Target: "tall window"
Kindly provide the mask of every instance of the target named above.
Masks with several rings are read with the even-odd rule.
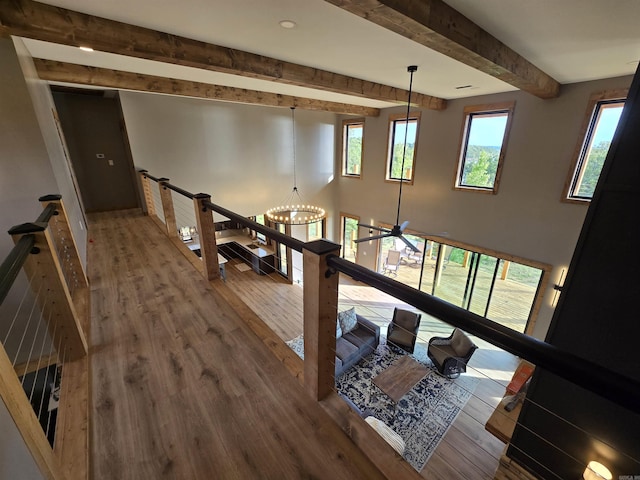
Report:
[[[575,202],[587,202],[591,200],[615,131],[623,109],[625,101],[626,91],[621,92],[609,91],[592,96],[587,110],[587,114],[580,137],[580,143],[576,151],[565,190],[564,200]]]
[[[265,225],[265,216],[264,214],[260,214],[255,217],[255,221],[261,225]],[[256,232],[256,238],[264,243],[266,243],[266,236],[260,232]]]
[[[389,120],[388,148],[386,180],[393,181],[398,181],[402,180],[406,182],[413,183],[415,164],[415,155],[417,147],[420,112],[411,112],[407,123],[407,114],[390,115]],[[404,171],[402,171],[403,159],[403,151],[405,152],[404,163]],[[405,147],[405,133],[406,135],[406,150]]]
[[[322,221],[317,222],[308,224],[307,239],[309,241],[317,240],[322,238],[323,234],[322,233]]]
[[[497,193],[502,165],[504,158],[509,131],[515,102],[508,103],[467,107],[464,111],[464,124],[458,164],[455,179],[454,188],[460,190],[472,190],[491,193]]]
[[[358,229],[359,217],[357,217],[345,214],[341,214],[341,226],[342,252],[342,258],[348,259],[356,262],[357,246],[355,241],[358,237]]]
[[[355,177],[359,178],[361,174],[363,145],[364,119],[358,119],[356,120],[347,120],[343,121],[343,145],[342,168],[342,176]]]

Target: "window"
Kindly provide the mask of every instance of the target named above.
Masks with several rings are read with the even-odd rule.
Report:
[[[362,118],[355,120],[345,120],[343,123],[343,155],[342,174],[343,176],[359,178],[361,174],[363,145],[364,121]]]
[[[569,177],[566,184],[563,200],[578,203],[587,202],[591,200],[623,108],[627,91],[607,91],[596,94],[591,97],[580,137],[580,142],[576,149]]]
[[[256,224],[257,223],[258,223],[262,225],[265,225],[265,216],[264,214],[260,214],[255,217]],[[266,243],[266,236],[260,232],[256,232],[256,238],[263,243]]]
[[[389,119],[389,130],[386,180],[391,181],[398,181],[402,180],[409,183],[413,183],[415,163],[415,153],[417,148],[418,132],[420,116],[420,112],[411,112],[407,120],[407,115],[403,114],[391,115]],[[405,152],[404,163],[404,171],[402,171],[403,167],[403,151]],[[406,137],[406,151],[405,148],[405,135]]]
[[[355,241],[358,237],[358,229],[359,217],[357,217],[345,214],[341,214],[341,220],[342,258],[348,259],[356,262],[357,246]]]
[[[455,178],[454,189],[461,190],[471,190],[490,193],[497,193],[501,169],[505,153],[508,136],[515,102],[508,103],[467,107],[464,111],[464,123],[458,164]]]
[[[308,224],[308,228],[307,237],[308,241],[311,241],[321,239],[323,235],[322,234],[322,221],[317,222]]]

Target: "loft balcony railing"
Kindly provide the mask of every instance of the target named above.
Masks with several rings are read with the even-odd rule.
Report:
[[[87,343],[84,334],[88,317],[89,291],[87,278],[70,229],[61,196],[49,195],[39,199],[45,208],[35,221],[16,226],[8,231],[16,244],[0,267],[0,395],[44,478],[60,480],[86,479],[88,471],[88,438],[87,417],[88,380]]]
[[[310,395],[322,403],[351,437],[383,472],[397,478],[398,464],[391,449],[384,452],[370,444],[367,426],[345,413],[350,408],[336,398],[334,369],[336,337],[335,329],[338,306],[338,272],[393,297],[396,301],[467,333],[536,366],[606,399],[636,415],[640,413],[640,384],[634,380],[547,343],[516,331],[339,257],[340,245],[324,240],[303,242],[267,225],[263,225],[211,202],[209,194],[195,194],[169,183],[169,179],[155,177],[140,169],[140,179],[146,202],[146,211],[184,251],[184,246],[179,233],[183,225],[192,225],[198,238],[203,261],[192,261],[209,280],[220,277],[220,268],[213,216],[214,212],[263,235],[276,245],[302,253],[303,257],[302,271],[304,299],[303,315],[304,331],[304,371],[299,375]],[[560,419],[569,429],[574,429],[602,450],[615,451],[640,470],[640,461],[634,453],[615,443],[615,436],[605,439],[568,420]],[[470,366],[474,374],[495,382],[503,392],[509,379],[493,380],[487,372]],[[476,400],[493,409],[498,401],[469,392]],[[576,466],[576,471],[586,464],[572,452],[562,451]],[[517,419],[501,408],[496,408],[494,415],[515,423]],[[552,416],[556,415],[543,405],[535,404],[525,396],[523,402]],[[541,438],[551,449],[562,449],[555,438]],[[552,466],[544,465],[550,478],[559,478]],[[277,250],[278,262],[290,261],[290,257]],[[415,470],[407,469],[405,478],[413,478]],[[426,344],[428,339],[418,334],[417,342]],[[529,429],[530,434],[539,435]]]

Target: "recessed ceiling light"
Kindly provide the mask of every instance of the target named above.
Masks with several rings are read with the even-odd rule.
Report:
[[[80,50],[87,52],[92,52],[94,51],[93,48],[84,46],[79,46]]]
[[[297,26],[296,22],[295,22],[291,20],[283,20],[279,22],[279,24],[282,28],[289,29],[295,28]]]

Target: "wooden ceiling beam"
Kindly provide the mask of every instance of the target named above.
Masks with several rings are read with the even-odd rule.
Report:
[[[335,73],[238,50],[207,43],[154,30],[81,13],[28,0],[0,0],[0,34],[7,34],[72,46],[86,46],[101,51],[122,55],[282,83],[400,104],[405,103],[408,96],[408,91]],[[412,98],[412,103],[424,108],[439,110],[446,108],[446,100],[437,97],[416,93]]]
[[[184,96],[250,104],[255,104],[278,107],[294,107],[306,110],[323,111],[341,114],[364,116],[379,116],[380,112],[377,108],[297,97],[272,93],[177,79],[88,66],[42,59],[33,59],[40,79],[47,81],[88,85],[99,87],[121,89]]]
[[[514,51],[476,24],[441,0],[324,0],[330,3],[436,51],[543,99],[552,98],[559,96],[560,84],[554,79]]]

